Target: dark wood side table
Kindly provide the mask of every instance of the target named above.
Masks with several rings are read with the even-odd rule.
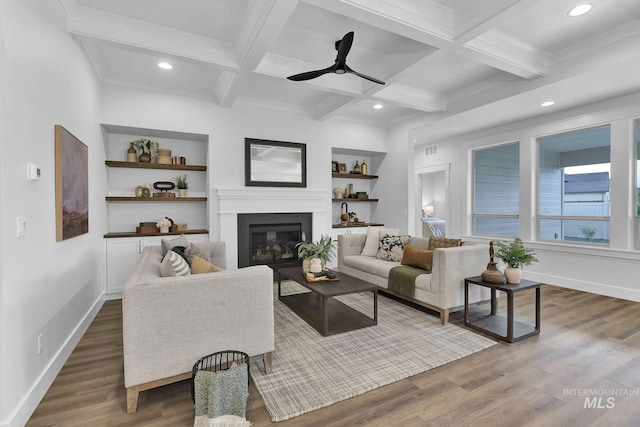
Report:
[[[540,283],[523,279],[519,284],[495,284],[482,281],[481,276],[465,278],[465,292],[464,325],[476,330],[487,334],[493,337],[507,342],[512,343],[540,333]],[[535,289],[535,301],[536,307],[535,326],[519,322],[514,320],[514,297],[515,293],[528,289]],[[471,284],[491,288],[491,311],[490,315],[478,316],[474,316],[473,320],[470,320],[471,311],[469,307],[469,285]],[[506,293],[507,299],[507,318],[497,315],[497,304],[496,291],[501,291]]]

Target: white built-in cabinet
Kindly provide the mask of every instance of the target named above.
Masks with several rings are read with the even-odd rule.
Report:
[[[106,293],[111,298],[119,296],[144,247],[152,245],[160,245],[162,238],[175,238],[181,234],[185,234],[188,240],[195,243],[208,241],[208,186],[207,161],[208,135],[104,124],[102,126],[106,157],[105,164],[108,182],[108,193],[105,197],[107,208],[108,231],[105,235],[106,253]],[[161,148],[172,149],[172,156],[186,157],[186,164],[180,165],[151,163],[131,163],[126,161],[130,142],[141,137],[157,141]],[[138,185],[150,185],[152,193],[159,190],[153,189],[153,182],[164,181],[175,182],[176,177],[185,174],[190,185],[185,198],[136,197],[135,190]],[[167,216],[177,222],[188,224],[188,230],[184,232],[141,234],[136,234],[136,227],[142,222],[154,222]]]

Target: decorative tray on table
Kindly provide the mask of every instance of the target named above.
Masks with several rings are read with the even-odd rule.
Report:
[[[303,270],[302,274],[309,283],[327,282],[334,282],[339,281],[339,278],[333,270],[326,269],[318,273],[305,273]]]

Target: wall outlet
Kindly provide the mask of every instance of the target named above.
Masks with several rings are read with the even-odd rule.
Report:
[[[41,354],[43,349],[43,333],[40,333],[38,336],[37,340],[38,350],[38,354]]]

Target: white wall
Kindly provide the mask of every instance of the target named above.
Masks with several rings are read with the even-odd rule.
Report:
[[[0,68],[2,72],[0,83],[1,156],[0,161],[0,233],[1,237],[0,327],[0,425],[21,425],[25,423],[93,315],[101,304],[104,285],[102,281],[104,256],[102,236],[105,230],[104,179],[104,151],[98,124],[99,88],[95,75],[83,52],[65,31],[65,18],[59,3],[33,0],[4,0],[0,7]],[[89,147],[90,221],[88,234],[57,243],[55,229],[54,124],[61,124]],[[42,180],[30,183],[26,178],[26,162],[36,163],[42,170]],[[27,236],[16,238],[16,216],[27,217]],[[43,334],[43,352],[37,353],[37,336]]]
[[[489,240],[471,236],[471,150],[520,140],[520,236],[537,254],[540,262],[524,268],[524,277],[542,282],[636,301],[640,301],[640,284],[637,279],[640,275],[640,253],[633,245],[635,209],[633,198],[635,178],[634,119],[640,117],[637,93],[583,107],[475,133],[451,138],[445,141],[429,141],[426,145],[439,144],[438,155],[425,157],[422,146],[415,147],[414,171],[451,161],[451,207],[449,236],[461,236],[466,240]],[[616,188],[612,192],[611,233],[610,247],[580,246],[566,243],[536,242],[536,191],[537,184],[536,137],[582,128],[611,123],[612,129],[611,147],[612,181],[617,181]]]
[[[214,241],[220,237],[217,189],[231,190],[244,188],[244,137],[303,143],[307,144],[307,190],[326,192],[325,221],[319,228],[314,224],[314,228],[328,234],[331,228],[331,209],[332,185],[330,169],[332,146],[336,147],[385,152],[387,148],[387,136],[385,127],[335,119],[319,122],[300,114],[276,108],[267,108],[240,101],[231,109],[225,109],[205,100],[144,90],[105,85],[103,89],[101,123],[156,129],[191,132],[209,135],[208,164],[209,178],[210,236]],[[305,211],[305,202],[300,200],[300,211]]]

